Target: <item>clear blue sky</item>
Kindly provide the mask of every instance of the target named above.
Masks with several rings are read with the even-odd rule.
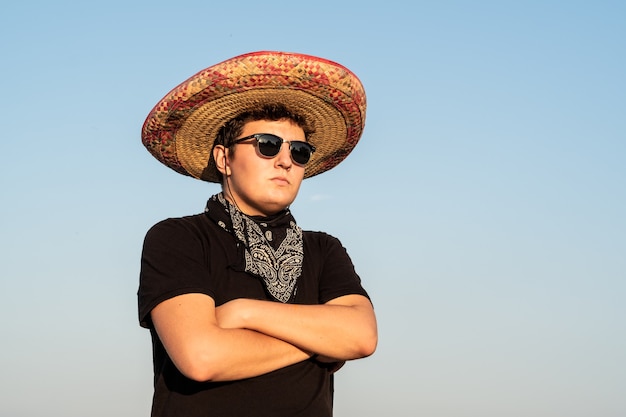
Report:
[[[136,322],[136,292],[142,239],[149,226],[166,217],[198,213],[218,187],[178,175],[156,162],[140,144],[140,128],[149,110],[171,88],[201,69],[237,54],[258,50],[296,51],[321,56],[347,65],[363,80],[368,96],[367,127],[352,156],[333,171],[305,181],[293,210],[302,228],[328,231],[343,241],[375,303],[380,325],[380,347],[373,357],[346,365],[337,376],[336,417],[455,417],[624,417],[626,406],[626,5],[619,1],[387,1],[369,5],[361,1],[272,2],[13,1],[0,8],[1,91],[0,240],[0,415],[10,417],[133,417],[149,415],[152,371],[149,335]]]

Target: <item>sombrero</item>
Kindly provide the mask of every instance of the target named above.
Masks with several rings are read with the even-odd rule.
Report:
[[[142,142],[151,154],[165,165],[182,174],[211,182],[220,182],[211,151],[218,131],[227,122],[242,113],[265,104],[282,104],[305,117],[314,130],[308,140],[317,148],[305,170],[305,178],[320,174],[334,167],[346,158],[359,141],[365,125],[366,97],[362,84],[355,74],[340,64],[318,57],[296,53],[260,51],[237,56],[200,71],[170,91],[150,112],[142,127]]]

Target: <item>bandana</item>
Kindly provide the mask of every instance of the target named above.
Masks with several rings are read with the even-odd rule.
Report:
[[[295,297],[297,286],[297,280],[301,274],[303,257],[303,249],[302,230],[297,225],[290,211],[286,209],[270,217],[250,216],[245,214],[225,199],[222,192],[211,197],[207,204],[205,211],[212,220],[226,231],[233,235],[238,242],[239,254],[239,265],[232,265],[237,270],[242,270],[262,280],[269,295],[277,301],[287,303]]]

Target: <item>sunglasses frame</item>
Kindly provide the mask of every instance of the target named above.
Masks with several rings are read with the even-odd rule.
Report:
[[[260,154],[264,157],[269,158],[273,158],[277,156],[281,149],[283,143],[288,143],[290,146],[290,156],[293,162],[301,166],[305,165],[309,162],[312,155],[316,149],[313,145],[305,141],[288,141],[274,134],[268,133],[257,133],[241,138],[237,139],[232,142],[231,146],[252,139],[256,140],[256,146]],[[276,153],[272,155],[268,155],[264,154],[261,150],[260,141],[262,136],[269,136],[280,140],[280,145],[276,149]],[[297,161],[294,157],[294,144],[298,144],[296,145],[302,146],[309,151],[308,158],[306,162],[302,163]],[[268,143],[272,143],[269,140]]]

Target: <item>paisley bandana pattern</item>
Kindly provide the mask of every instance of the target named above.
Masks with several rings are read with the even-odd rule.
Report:
[[[296,223],[289,210],[284,211],[273,217],[255,219],[246,215],[224,198],[223,192],[211,197],[207,205],[207,210],[220,227],[232,234],[244,248],[245,271],[263,280],[267,291],[275,300],[285,303],[289,302],[295,295],[297,287],[297,281],[302,272],[303,252],[302,230]],[[228,216],[222,216],[214,211],[220,211]]]

